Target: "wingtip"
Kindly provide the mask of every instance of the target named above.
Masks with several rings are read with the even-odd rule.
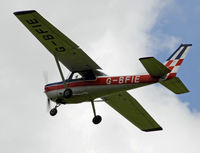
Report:
[[[12,14],[16,15],[21,15],[28,14],[36,12],[35,10],[28,10],[24,11],[17,11]]]
[[[149,129],[141,130],[145,132],[150,132],[163,130],[163,128],[162,127],[158,127],[158,128]]]
[[[139,60],[150,59],[155,57],[141,57],[143,58],[139,58]]]

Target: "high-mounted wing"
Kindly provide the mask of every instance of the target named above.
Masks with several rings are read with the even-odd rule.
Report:
[[[129,93],[125,92],[121,92],[116,94],[115,94],[102,98],[104,101],[118,112],[127,119],[133,124],[143,131],[149,132],[147,131],[153,131],[162,130],[162,128],[158,124],[145,110],[137,101],[136,99],[132,97]]]
[[[16,16],[29,30],[49,51],[64,65],[72,72],[79,71],[92,70],[101,69],[87,54],[82,51],[83,50],[71,40],[62,33],[45,19],[37,12],[34,10],[31,10],[27,11],[22,11],[13,13],[16,15]]]

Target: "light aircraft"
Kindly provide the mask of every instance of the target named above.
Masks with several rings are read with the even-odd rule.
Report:
[[[159,82],[161,84],[176,94],[180,94],[189,92],[188,90],[182,82],[176,75],[178,70],[190,48],[192,44],[181,44],[178,48],[167,60],[164,64],[163,64],[153,57],[147,57],[139,59],[147,71],[148,73],[141,75],[117,76],[109,76],[100,71],[101,67],[96,64],[81,48],[57,29],[45,19],[35,10],[29,10],[25,11],[14,12],[14,14],[28,29],[50,52],[55,58],[62,81],[45,85],[45,92],[48,98],[48,104],[52,101],[56,103],[55,107],[49,111],[51,116],[57,115],[57,108],[62,104],[75,104],[83,102],[91,102],[94,115],[93,121],[94,125],[100,123],[102,119],[96,112],[94,102],[96,102],[99,98],[113,108],[133,124],[143,131],[153,131],[162,130],[162,128],[147,112],[138,102],[137,100],[130,95],[127,91],[128,90],[141,87]],[[62,70],[60,66],[60,62],[68,69],[72,72],[69,78],[65,79]]]

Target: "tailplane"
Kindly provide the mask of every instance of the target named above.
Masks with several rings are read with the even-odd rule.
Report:
[[[178,48],[167,60],[164,64],[167,68],[171,70],[171,72],[167,74],[166,79],[165,81],[161,81],[160,83],[167,88],[176,94],[181,94],[189,92],[189,91],[185,85],[183,83],[178,77],[176,77],[178,70],[187,54],[189,51],[192,45],[193,44],[181,44]]]
[[[170,80],[160,81],[161,84],[176,94],[181,94],[189,92],[189,91],[185,85],[183,83],[178,77],[173,77],[175,78],[168,79]]]
[[[158,60],[153,57],[149,57],[141,58],[139,59],[147,71],[147,72],[152,76],[150,77],[159,78],[159,82],[164,86],[176,94],[180,94],[189,92],[189,91],[183,83],[176,75],[178,71],[178,70],[192,45],[190,44],[181,44],[178,48],[167,60],[164,64],[160,63]]]
[[[158,78],[162,78],[166,77],[166,75],[170,72],[172,71],[164,65],[155,58],[153,57],[144,57],[146,58],[141,58],[139,59],[140,61],[143,65],[149,74],[153,77]]]

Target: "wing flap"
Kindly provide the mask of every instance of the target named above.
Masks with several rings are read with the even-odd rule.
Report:
[[[60,62],[64,65],[71,71],[81,71],[90,70],[101,69],[86,53],[82,51],[83,50],[71,40],[67,37],[50,23],[37,12],[34,10],[29,10],[31,11],[26,11],[16,12],[14,13],[16,16],[28,29],[48,50],[55,56],[57,57]]]
[[[132,97],[129,93],[125,92],[122,92],[115,94],[102,98],[105,102],[118,112],[133,124],[139,128],[140,129],[147,132],[149,131],[153,131],[162,130],[162,128],[158,124],[146,111],[137,101],[136,99]]]
[[[181,94],[189,92],[189,90],[187,88],[183,83],[178,77],[174,77],[174,78],[160,82],[161,84],[176,94]]]
[[[164,65],[156,59],[153,57],[147,57],[145,58],[141,58],[139,59],[140,61],[143,65],[149,74],[153,77],[162,77],[169,73],[170,72],[172,71],[169,69]]]

